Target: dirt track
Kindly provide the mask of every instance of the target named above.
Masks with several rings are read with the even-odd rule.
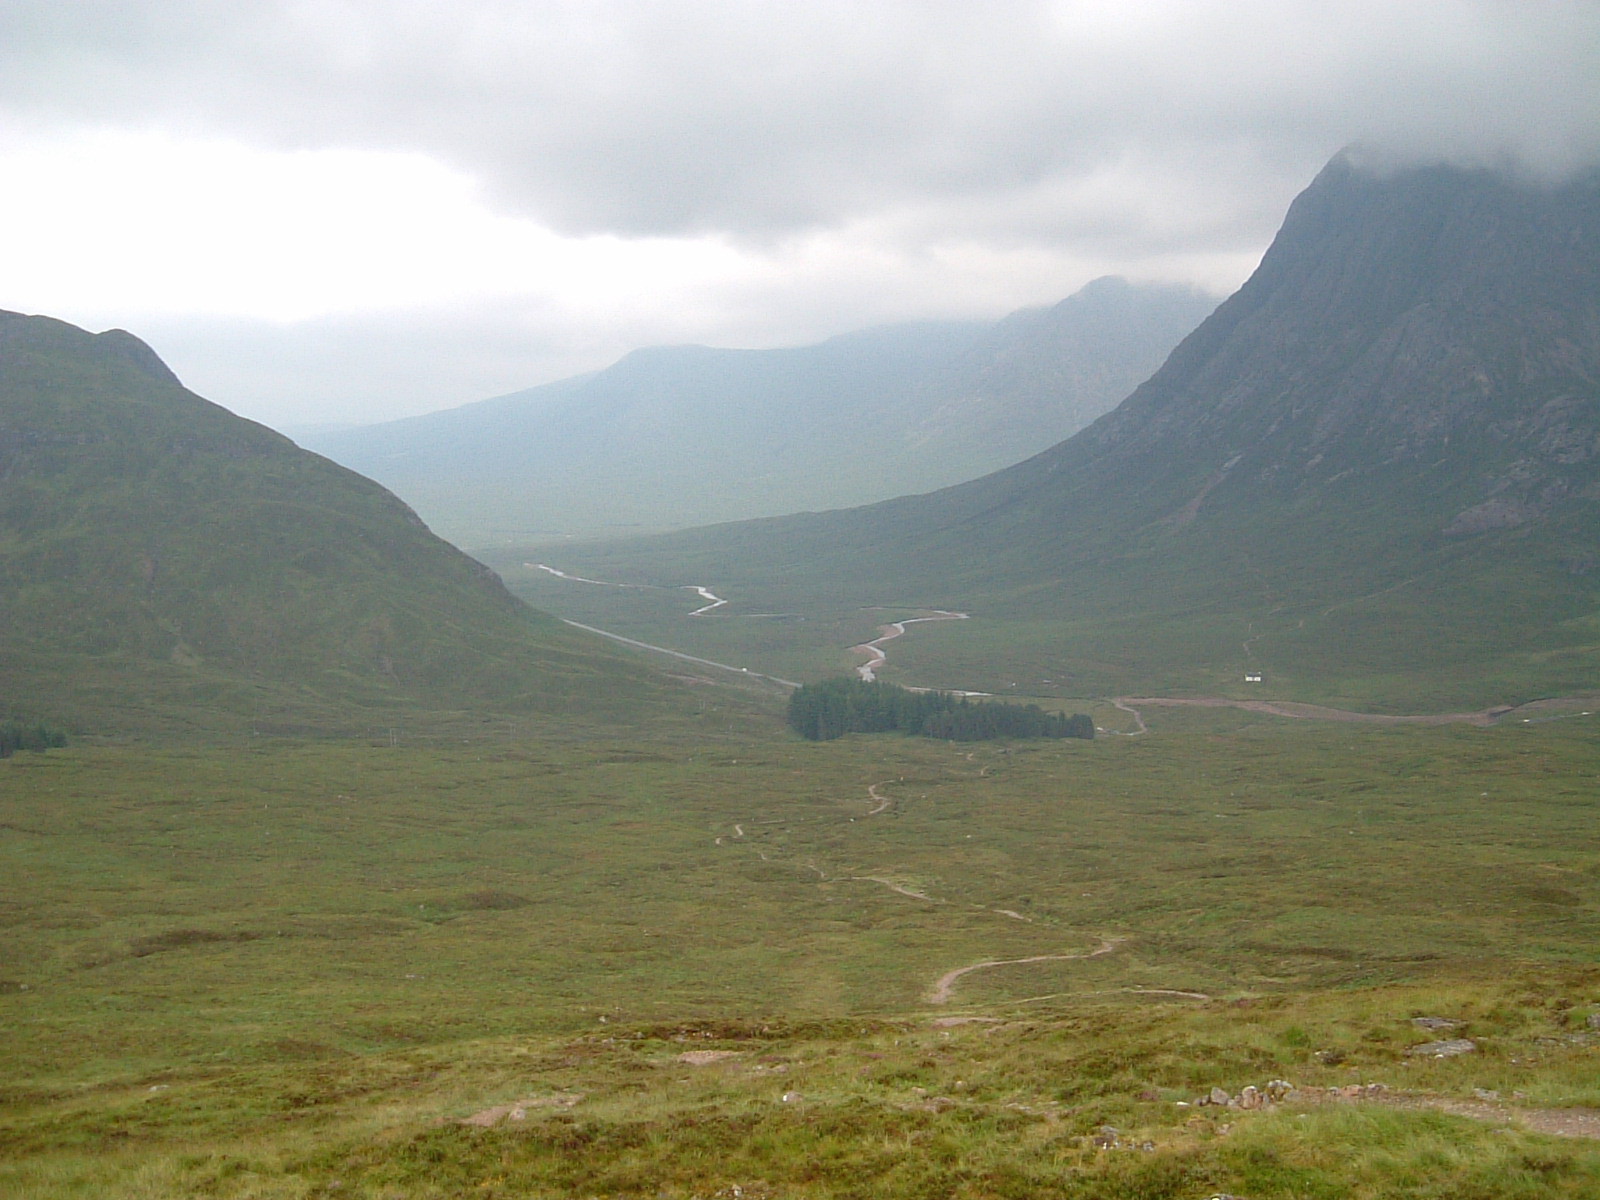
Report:
[[[1145,732],[1142,717],[1136,706],[1157,707],[1230,707],[1293,719],[1311,719],[1382,725],[1412,724],[1433,726],[1462,723],[1485,727],[1490,726],[1507,713],[1514,711],[1513,706],[1500,706],[1475,712],[1409,715],[1396,715],[1365,713],[1290,701],[1270,701],[1238,700],[1220,697],[1184,698],[1123,696],[1112,700],[1115,707],[1133,714],[1141,726],[1137,732]]]
[[[929,1003],[946,1004],[951,998],[954,985],[961,977],[977,971],[1007,965],[1017,965],[1049,961],[1060,961],[1092,958],[1112,952],[1124,939],[1107,937],[1097,949],[1088,952],[1068,954],[1048,954],[1008,960],[990,960],[955,969],[946,973],[938,979],[929,995]]]
[[[857,674],[863,681],[872,682],[876,679],[876,671],[886,662],[887,656],[882,648],[882,644],[903,636],[909,624],[969,619],[968,613],[940,610],[930,610],[934,615],[910,618],[889,624],[879,626],[879,637],[851,648],[852,652],[868,655],[869,661],[855,668]]]

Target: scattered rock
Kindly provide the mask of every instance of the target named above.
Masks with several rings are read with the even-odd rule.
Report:
[[[677,1061],[691,1065],[704,1065],[740,1056],[741,1052],[732,1050],[696,1050],[680,1053],[677,1057]]]
[[[1464,1023],[1453,1019],[1429,1016],[1411,1018],[1411,1023],[1417,1028],[1430,1031],[1437,1031],[1454,1029],[1459,1027]]]
[[[1193,1103],[1197,1107],[1224,1107],[1245,1110],[1258,1110],[1286,1099],[1296,1098],[1300,1095],[1291,1082],[1280,1079],[1274,1079],[1259,1087],[1248,1085],[1235,1097],[1220,1087],[1214,1087],[1207,1093],[1197,1098]],[[1188,1102],[1178,1101],[1179,1106],[1188,1106]]]
[[[1413,1056],[1429,1056],[1437,1058],[1452,1057],[1476,1051],[1477,1045],[1470,1039],[1460,1038],[1425,1043],[1409,1048],[1406,1053]]]
[[[1340,1100],[1354,1100],[1376,1098],[1387,1091],[1386,1085],[1379,1083],[1368,1083],[1334,1086],[1320,1090],[1321,1098]],[[1307,1098],[1316,1099],[1320,1091],[1315,1088],[1306,1089]],[[1297,1090],[1292,1094],[1299,1096],[1301,1092]]]
[[[1092,1140],[1096,1148],[1103,1149],[1113,1149],[1119,1145],[1120,1133],[1116,1128],[1108,1125],[1103,1125],[1096,1129]]]
[[[803,1098],[799,1092],[790,1091],[782,1094],[781,1098],[781,1102],[786,1103],[792,1103],[800,1101]]]
[[[514,1111],[519,1112],[523,1118],[526,1114],[525,1106],[508,1104],[491,1107],[461,1119],[460,1124],[484,1128],[493,1127],[509,1116]]]
[[[1588,1028],[1592,1030],[1600,1030],[1600,1012],[1596,1012],[1588,1015],[1586,1022]]]
[[[574,1094],[560,1096],[524,1099],[511,1103],[494,1106],[460,1119],[459,1124],[484,1128],[491,1128],[503,1121],[525,1121],[529,1109],[549,1107],[571,1107],[580,1101],[583,1096]]]
[[[1499,1091],[1475,1087],[1472,1092],[1477,1099],[1490,1102],[1499,1101],[1501,1097]]]

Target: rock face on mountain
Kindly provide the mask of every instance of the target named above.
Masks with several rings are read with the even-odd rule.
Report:
[[[1267,486],[1277,493],[1314,491],[1348,476],[1381,477],[1402,471],[1434,473],[1461,511],[1429,514],[1442,531],[1465,534],[1523,523],[1594,487],[1600,425],[1600,188],[1593,180],[1559,186],[1526,185],[1496,174],[1439,167],[1375,176],[1340,157],[1296,202],[1258,272],[1119,410],[1058,455],[1064,464],[1170,458],[1177,443],[1237,488]]]
[[[3,712],[98,732],[178,727],[357,727],[443,710],[557,712],[583,691],[646,694],[659,683],[646,671],[512,598],[492,572],[431,534],[411,510],[381,487],[187,391],[145,343],[120,330],[97,335],[49,318],[0,313],[0,671]]]
[[[1546,185],[1447,165],[1378,172],[1340,155],[1295,202],[1257,272],[1116,409],[1070,439],[1014,467],[964,485],[854,511],[707,531],[613,553],[614,562],[676,560],[698,577],[750,588],[769,606],[807,584],[782,564],[800,562],[841,601],[923,603],[1036,622],[1033,654],[1055,680],[1078,672],[1087,687],[1213,688],[1265,667],[1275,681],[1322,680],[1304,694],[1361,703],[1373,681],[1427,670],[1450,698],[1593,688],[1600,557],[1600,175]]]
[[[1215,299],[1187,288],[1103,279],[1053,308],[1020,312],[999,323],[921,323],[860,331],[808,347],[734,351],[693,345],[634,351],[607,370],[441,413],[307,438],[305,444],[393,487],[444,532],[475,546],[564,534],[669,527],[858,504],[957,483],[1020,460],[1080,428],[1118,403],[1215,304]]]

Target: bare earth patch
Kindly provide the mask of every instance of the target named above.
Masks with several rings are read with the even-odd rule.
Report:
[[[542,1108],[569,1108],[583,1099],[578,1094],[560,1096],[531,1098],[491,1107],[459,1120],[458,1124],[483,1128],[490,1128],[504,1121],[519,1122],[525,1120],[529,1111]]]
[[[677,1061],[692,1065],[705,1065],[741,1056],[741,1052],[732,1050],[712,1050],[696,1050],[680,1053],[677,1057]]]
[[[955,969],[946,973],[936,981],[929,997],[930,1003],[943,1004],[950,1000],[954,986],[963,976],[973,972],[1002,966],[1026,964],[1049,961],[1062,961],[1091,958],[1112,952],[1125,938],[1108,938],[1094,951],[1069,954],[1047,954],[1009,960],[990,960]]]

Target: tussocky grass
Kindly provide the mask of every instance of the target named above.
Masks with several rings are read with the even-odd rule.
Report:
[[[953,746],[878,735],[816,745],[739,728],[718,739],[378,745],[266,742],[247,748],[74,747],[0,762],[0,1044],[6,1069],[1,1190],[18,1195],[390,1196],[623,1194],[1008,1195],[1049,1187],[1103,1195],[1464,1195],[1594,1194],[1591,1150],[1440,1114],[1318,1108],[1191,1126],[1175,1102],[1216,1083],[1232,1090],[1276,1076],[1316,1085],[1366,1080],[1461,1097],[1483,1087],[1537,1106],[1600,1103],[1587,1017],[1600,1006],[1592,937],[1600,870],[1590,834],[1599,755],[1590,718],[1491,728],[1353,728],[1227,712],[1159,711],[1148,736],[1083,743]],[[1481,1049],[1460,1060],[1414,1060],[1412,1015],[1458,1018]],[[580,1094],[509,1129],[439,1124],[500,1103]],[[1091,951],[1113,937],[1113,953],[997,966],[962,976],[946,1004],[929,1001],[935,979],[962,965]],[[1158,1149],[1111,1153],[1085,1142],[1104,1123]],[[677,1061],[688,1047],[738,1052],[701,1068]],[[935,1018],[990,1018],[941,1029]]]

